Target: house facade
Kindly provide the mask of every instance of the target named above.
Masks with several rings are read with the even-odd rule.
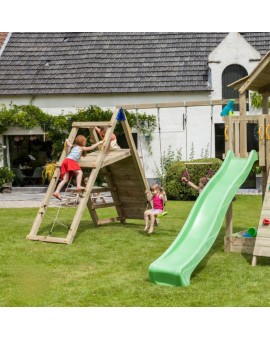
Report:
[[[113,108],[117,106],[133,105],[133,112],[152,114],[157,117],[158,126],[153,135],[150,155],[146,136],[137,135],[137,146],[148,180],[154,180],[161,165],[161,157],[169,149],[180,152],[183,160],[205,157],[221,157],[223,150],[223,124],[220,114],[223,106],[210,104],[215,100],[238,98],[237,91],[227,87],[227,85],[249,74],[270,49],[270,32],[218,33],[97,33],[11,33],[0,58],[0,104],[32,104],[53,115],[64,113],[75,112],[80,108],[96,105],[102,108]],[[41,129],[26,131],[10,127],[1,138],[0,142],[8,145],[7,153],[11,153],[12,145],[16,137],[42,135]],[[210,102],[207,106],[192,106],[191,102]],[[190,103],[177,107],[169,107],[174,102]],[[152,104],[150,109],[143,108],[145,104]],[[7,156],[6,160],[8,164],[11,158]],[[235,105],[236,115],[238,109]]]

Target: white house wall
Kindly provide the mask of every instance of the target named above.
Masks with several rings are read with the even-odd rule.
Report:
[[[138,150],[144,165],[147,178],[156,178],[156,165],[160,166],[160,141],[161,143],[161,153],[166,153],[170,145],[174,151],[181,149],[183,160],[189,159],[193,142],[195,154],[194,158],[200,158],[202,150],[210,147],[210,114],[211,110],[210,107],[201,107],[187,108],[187,125],[183,131],[183,116],[185,112],[185,108],[164,108],[160,109],[160,131],[161,141],[159,138],[159,132],[158,127],[153,134],[152,151],[152,156],[148,155],[146,143],[143,136],[139,137]],[[76,112],[78,108],[84,108],[92,105],[96,105],[104,109],[109,108],[113,108],[118,105],[136,104],[136,105],[148,103],[154,104],[168,102],[186,101],[209,100],[209,93],[174,93],[168,94],[148,94],[114,95],[78,96],[37,96],[33,98],[26,96],[0,98],[0,103],[8,105],[12,103],[19,105],[31,103],[49,114],[56,115],[63,113]],[[144,112],[147,114],[154,114],[157,118],[157,109],[151,109],[147,110],[138,110],[138,112]],[[215,113],[214,121],[219,120],[220,107],[215,107]],[[212,145],[214,151],[214,137],[212,133]],[[9,129],[9,134],[13,134],[12,129]]]

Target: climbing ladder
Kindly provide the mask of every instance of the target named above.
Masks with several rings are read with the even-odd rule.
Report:
[[[257,234],[255,241],[255,246],[254,246],[252,262],[252,266],[255,266],[257,262],[257,256],[263,256],[270,257],[270,225],[266,224],[265,221],[270,220],[270,189],[269,191],[270,183],[270,172],[267,180],[267,184],[265,192],[263,204],[261,213],[259,223]]]
[[[146,207],[147,201],[145,193],[149,188],[133,139],[129,126],[122,108],[119,111],[115,110],[109,122],[74,122],[68,139],[73,144],[79,129],[88,129],[93,143],[98,142],[98,137],[95,130],[95,126],[106,126],[107,129],[102,150],[92,152],[81,158],[79,163],[82,168],[91,168],[91,172],[84,190],[80,194],[75,215],[68,229],[68,233],[66,237],[55,237],[50,234],[46,235],[39,235],[38,233],[43,219],[49,206],[60,176],[60,167],[67,154],[66,150],[63,151],[47,190],[27,239],[32,240],[58,243],[71,244],[75,236],[85,208],[87,207],[93,221],[96,226],[107,223],[119,221],[123,224],[128,218],[135,219],[142,219]],[[129,148],[106,152],[108,146],[115,127],[118,121],[121,122]],[[119,216],[103,220],[99,220],[96,210],[100,208],[110,207],[114,206]],[[102,192],[110,192],[113,202],[109,203],[106,202],[98,203],[94,195]],[[94,184],[99,173],[105,177],[108,187],[104,188],[94,188]]]

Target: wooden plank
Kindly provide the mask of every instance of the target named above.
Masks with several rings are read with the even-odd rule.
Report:
[[[224,250],[228,252],[228,251],[230,252],[234,252],[248,254],[253,254],[253,251],[254,247],[252,247],[241,245],[233,245],[232,244],[231,249],[230,251],[229,248],[225,248]]]
[[[99,225],[99,220],[96,210],[92,208],[93,203],[90,197],[87,202],[87,207],[93,222],[96,227]]]
[[[100,225],[109,224],[107,223],[117,222],[121,221],[120,217],[118,215],[117,217],[109,218],[101,220],[99,220],[98,224]],[[125,220],[124,218],[123,220]]]
[[[234,147],[235,155],[236,157],[240,157],[240,125],[239,121],[236,121],[234,125],[234,137],[235,135],[234,140],[235,140]]]
[[[49,236],[30,235],[30,233],[27,237],[27,239],[37,241],[47,242],[58,243],[67,244],[68,242],[66,238],[62,238]]]
[[[257,256],[261,256],[270,257],[270,247],[258,246],[260,247],[255,247],[253,253],[253,255]]]
[[[270,252],[270,238],[268,237],[256,237],[256,252],[258,248],[262,246],[265,247],[269,247],[269,254]]]
[[[241,135],[240,144],[240,157],[247,157],[247,129],[246,122],[242,120],[240,122],[240,137]],[[246,93],[243,93],[239,95],[239,103],[240,109],[239,107],[240,112],[240,116],[246,116]]]
[[[72,123],[72,127],[81,128],[94,128],[95,126],[110,127],[112,126],[112,122],[105,121],[105,122],[98,121],[94,122],[95,121],[91,122],[74,122]]]
[[[269,243],[270,241],[270,228],[268,227],[262,227],[258,228],[257,234],[257,238],[262,237],[262,238],[266,238],[269,237]]]
[[[219,100],[209,100],[191,101],[171,102],[151,103],[147,104],[139,103],[141,104],[121,105],[117,105],[116,108],[122,108],[127,110],[144,109],[164,108],[185,107],[209,106],[214,105],[225,105],[232,99],[223,99]],[[238,98],[234,98],[235,104],[239,102]]]
[[[129,149],[120,149],[122,150],[118,150],[110,151],[108,155],[106,153],[105,158],[101,166],[102,167],[104,167],[121,160],[130,156],[130,152]],[[93,153],[88,153],[85,157],[81,157],[79,161],[79,164],[81,167],[92,168],[96,167],[96,163],[99,153],[100,152],[91,152]]]
[[[113,190],[115,190],[115,187],[101,187],[99,188],[94,188],[92,191],[92,193],[96,193],[111,192]]]
[[[266,139],[267,131],[265,131],[265,129],[266,122],[265,121],[264,117],[260,116],[258,123],[259,127],[258,133],[260,134],[258,135],[259,141],[259,166],[265,166],[266,164],[266,159],[265,155],[266,149]],[[264,130],[265,132],[265,135],[263,132]],[[262,134],[260,131],[261,128]]]
[[[122,203],[119,202],[118,204],[114,202],[110,202],[112,203],[93,203],[92,206],[93,209],[105,208],[112,207],[121,206]]]
[[[212,162],[185,162],[184,164],[188,166],[191,165],[211,165],[214,163]]]
[[[242,121],[252,123],[258,122],[260,118],[263,115],[244,115],[240,116],[229,116],[228,118],[234,122],[237,121]]]

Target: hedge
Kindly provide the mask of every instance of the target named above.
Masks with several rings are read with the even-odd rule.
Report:
[[[205,159],[198,159],[191,162],[183,161],[178,161],[171,164],[166,173],[165,178],[164,184],[166,191],[168,199],[175,200],[195,200],[198,196],[199,193],[182,182],[182,176],[187,167],[190,177],[190,181],[197,185],[201,177],[207,176],[210,166],[206,164],[190,165],[186,167],[185,163],[199,163],[212,162],[211,168],[214,174],[218,171],[222,163],[221,159],[213,158],[207,158]]]

